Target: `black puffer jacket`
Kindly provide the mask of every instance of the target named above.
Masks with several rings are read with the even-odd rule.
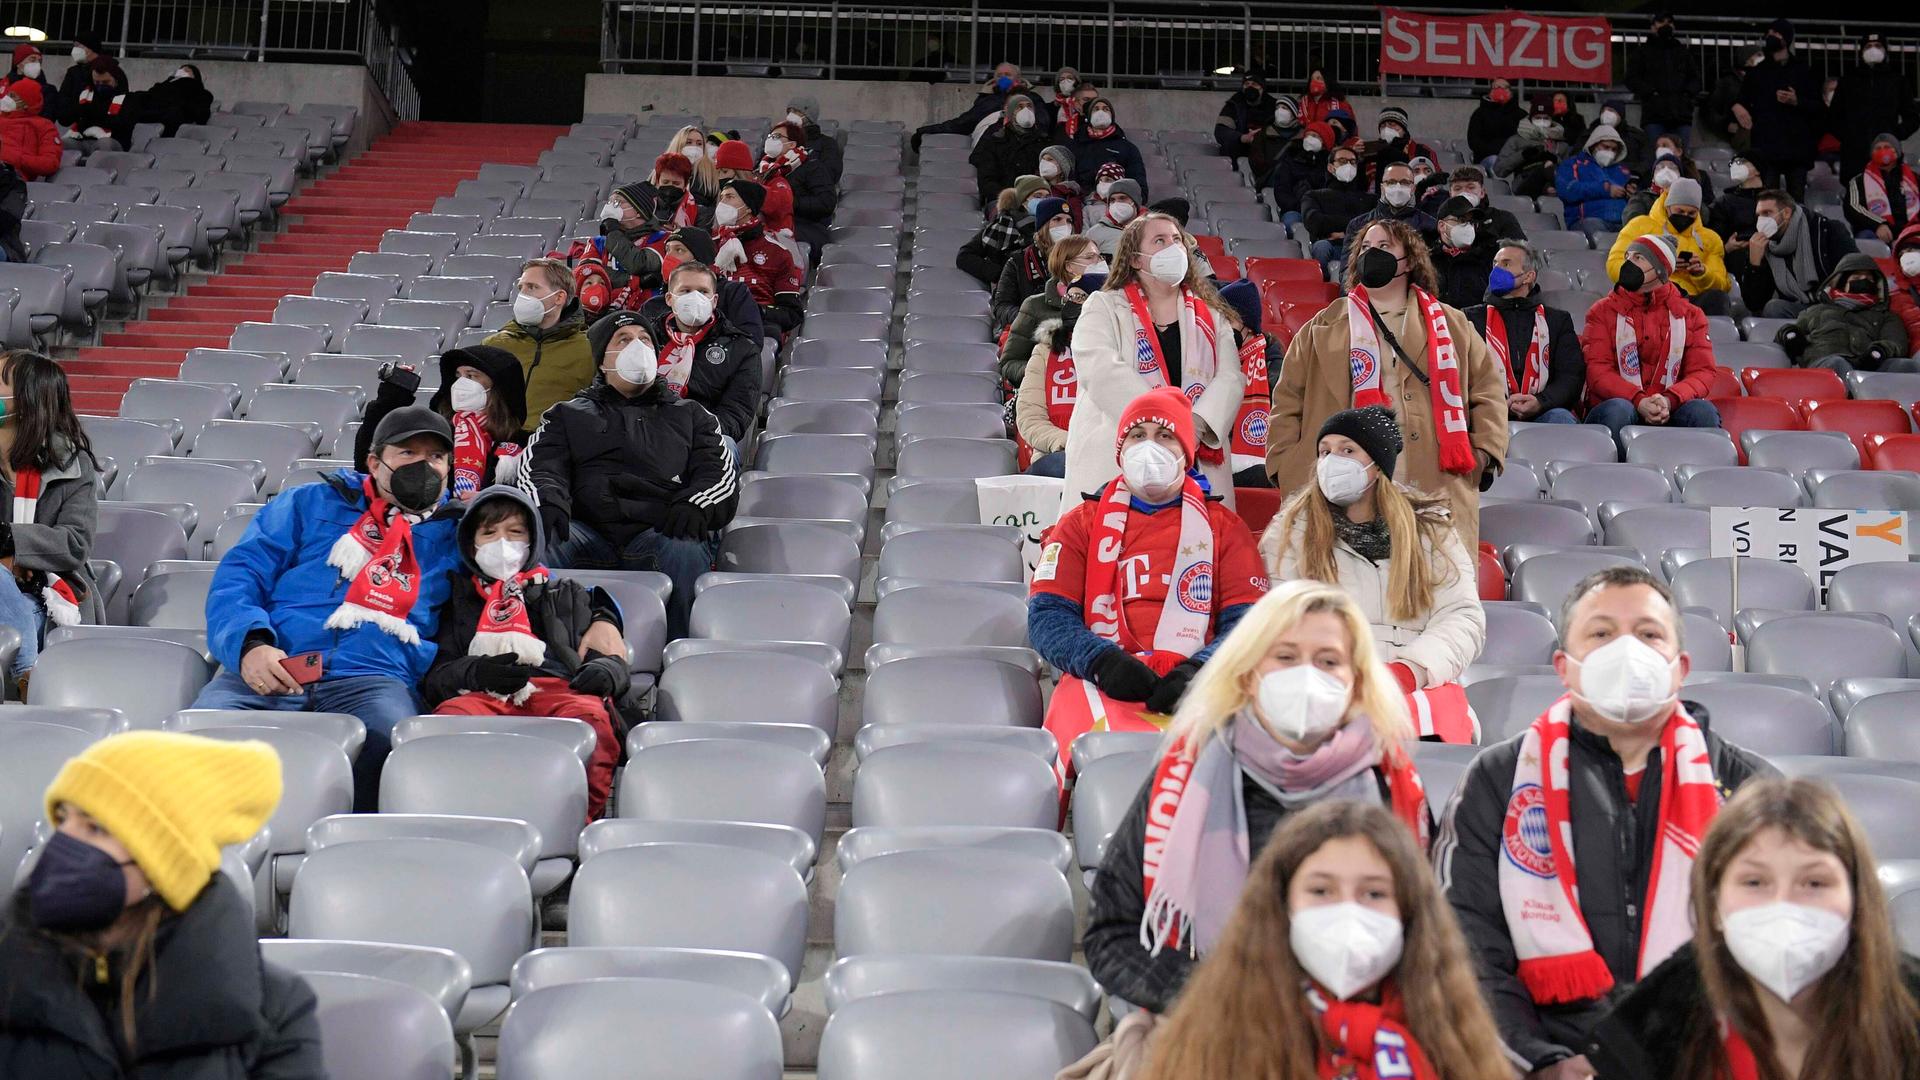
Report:
[[[659,378],[629,398],[598,377],[587,389],[549,409],[527,447],[528,466],[520,471],[519,487],[536,498],[550,543],[564,539],[568,522],[578,519],[621,546],[644,531],[659,527],[669,504],[685,502],[703,511],[706,531],[718,530],[732,519],[738,500],[737,466],[721,439],[721,423],[697,401],[681,399]]]
[[[152,963],[136,987],[136,1040],[131,1052],[123,1043],[119,983],[127,961],[118,953],[106,958],[107,984],[95,983],[93,959],[65,948],[30,924],[23,892],[16,893],[0,917],[0,1076],[30,1080],[325,1080],[314,993],[300,977],[262,961],[249,908],[227,875],[218,872],[186,911],[161,922]]]
[[[1517,958],[1501,903],[1498,879],[1504,825],[1523,735],[1489,747],[1473,759],[1450,804],[1433,855],[1440,883],[1460,922],[1504,1044],[1533,1070],[1582,1052],[1597,1022],[1636,979],[1642,929],[1638,912],[1645,899],[1658,833],[1661,775],[1658,749],[1648,759],[1637,801],[1627,797],[1624,767],[1607,740],[1573,723],[1568,756],[1574,860],[1581,910],[1596,950],[1611,971],[1617,987],[1610,997],[1571,1005],[1537,1006],[1517,975]],[[1765,760],[1714,735],[1709,728],[1705,734],[1714,775],[1724,794],[1730,794],[1749,778],[1776,772]],[[1706,711],[1688,704],[1688,712],[1707,727]]]
[[[1443,246],[1435,247],[1430,254],[1439,284],[1437,296],[1443,304],[1464,309],[1484,300],[1493,261],[1499,246],[1498,238],[1489,232],[1481,233],[1476,229],[1475,243],[1457,252]]]
[[[753,423],[757,411],[761,378],[761,338],[733,324],[725,312],[715,314],[713,327],[697,347],[688,377],[687,397],[705,407],[721,421],[723,431],[737,443],[744,440]],[[664,371],[669,343],[666,326],[670,311],[663,296],[656,296],[643,305],[640,313],[651,322],[654,339],[662,344],[659,360]]]
[[[830,165],[816,157],[809,157],[785,176],[793,192],[794,231],[797,237],[810,246],[812,258],[816,263],[829,238],[829,231],[837,207],[838,193]]]
[[[540,674],[569,680],[587,663],[603,668],[614,677],[615,699],[625,697],[632,677],[625,658],[594,653],[583,662],[580,652],[581,640],[594,622],[604,621],[624,631],[618,606],[604,590],[569,580],[557,579],[525,587],[524,598],[532,630],[548,646]],[[482,659],[469,653],[486,604],[473,582],[480,572],[469,556],[461,570],[454,573],[449,599],[440,611],[436,658],[419,686],[429,708],[461,694],[481,688],[473,684],[474,669]],[[537,524],[537,506],[518,488],[499,486],[483,492],[474,500],[506,498],[517,501]],[[547,557],[544,530],[534,527],[526,567],[542,565]],[[476,517],[470,509],[457,526],[462,553],[472,551]]]
[[[1049,280],[1047,265],[1048,252],[1041,252],[1037,238],[1035,242],[1019,250],[1006,260],[992,295],[991,310],[993,331],[997,333],[1013,323],[1025,301],[1045,288]]]
[[[1037,175],[1039,155],[1051,141],[1051,133],[1036,122],[1034,127],[1024,129],[1004,122],[997,125],[980,139],[973,150],[969,160],[976,172],[978,194],[982,206],[993,205],[1002,190],[1013,186],[1016,179],[1023,175]]]

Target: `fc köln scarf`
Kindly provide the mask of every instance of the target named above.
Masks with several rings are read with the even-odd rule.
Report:
[[[399,507],[379,497],[371,477],[364,481],[363,492],[369,503],[367,511],[333,544],[327,560],[349,583],[346,599],[324,623],[328,629],[348,630],[370,622],[407,644],[419,644],[419,632],[407,619],[420,591],[419,567],[411,544],[411,523]]]
[[[546,583],[550,574],[544,566],[536,566],[509,579],[493,580],[477,577],[472,580],[483,601],[479,622],[468,651],[471,656],[511,655],[521,664],[538,667],[546,660],[546,645],[532,628],[524,592],[528,585]],[[530,682],[512,695],[492,695],[517,705],[523,703],[535,690]]]
[[[58,574],[47,573],[47,583],[39,592],[51,621],[58,626],[71,626],[80,623],[79,594],[73,584]],[[16,472],[11,523],[17,525],[36,524],[37,504],[44,486],[41,470],[25,467]]]
[[[1474,470],[1475,462],[1469,433],[1458,356],[1445,315],[1445,308],[1431,295],[1416,287],[1411,290],[1426,330],[1427,348],[1425,376],[1428,383],[1440,466],[1446,472],[1464,475]],[[1383,354],[1373,317],[1374,309],[1364,286],[1355,285],[1347,295],[1353,408],[1377,405],[1394,409],[1383,389],[1381,378]]]

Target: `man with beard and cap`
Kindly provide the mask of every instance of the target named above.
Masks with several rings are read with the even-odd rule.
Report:
[[[1616,276],[1633,242],[1643,235],[1658,234],[1673,238],[1678,251],[1671,282],[1687,297],[1709,314],[1727,314],[1732,281],[1726,265],[1722,237],[1701,223],[1702,191],[1698,181],[1680,176],[1654,201],[1649,212],[1626,222],[1608,255],[1608,271]]]
[[[588,334],[600,373],[588,389],[548,409],[527,450],[528,463],[517,484],[534,499],[551,549],[551,565],[563,568],[611,570],[654,570],[666,573],[674,585],[666,607],[670,639],[687,635],[696,579],[711,568],[717,545],[712,538],[732,519],[738,503],[737,467],[717,418],[697,402],[680,397],[660,376],[657,331],[638,313],[617,310],[600,320]]]
[[[1790,21],[1781,17],[1768,26],[1763,45],[1763,59],[1747,73],[1734,112],[1737,121],[1751,133],[1751,159],[1760,166],[1764,182],[1770,187],[1783,188],[1797,200],[1804,198],[1807,172],[1812,165],[1827,108],[1820,81],[1804,59],[1793,52],[1794,28]]]
[[[1832,274],[1823,283],[1819,298],[1799,315],[1794,325],[1781,329],[1778,340],[1800,366],[1829,368],[1844,377],[1853,370],[1911,372],[1920,370],[1920,362],[1909,355],[1912,349],[1905,323],[1890,305],[1887,279],[1873,258],[1857,252],[1841,259]]]
[[[1550,423],[1574,423],[1586,378],[1586,364],[1578,331],[1568,311],[1543,304],[1538,281],[1545,260],[1529,242],[1511,239],[1500,242],[1487,285],[1486,302],[1463,309],[1466,315],[1487,342],[1498,369],[1508,385],[1508,414],[1511,420]]]
[[[1858,64],[1848,67],[1841,75],[1827,109],[1827,128],[1840,140],[1840,167],[1842,180],[1849,179],[1868,165],[1873,148],[1889,132],[1897,145],[1920,130],[1920,102],[1916,102],[1914,87],[1901,70],[1888,62],[1889,54],[1884,36],[1875,30],[1862,36]]]
[[[1911,167],[1905,162],[1899,139],[1891,132],[1881,134],[1873,140],[1870,161],[1846,183],[1844,210],[1857,238],[1874,238],[1889,245],[1909,225],[1920,220],[1920,181]]]
[[[48,108],[51,119],[63,126],[72,125],[79,115],[81,94],[92,88],[92,72],[90,66],[95,59],[103,57],[111,60],[112,56],[106,51],[103,34],[89,32],[75,35],[71,55],[72,63],[66,70],[57,93]]]
[[[1482,300],[1486,291],[1498,243],[1498,237],[1481,231],[1474,218],[1476,207],[1463,196],[1450,196],[1439,208],[1437,227],[1438,242],[1431,254],[1438,281],[1436,295],[1443,303],[1463,310]]]
[[[1617,437],[1627,424],[1687,427],[1719,427],[1719,412],[1708,399],[1714,381],[1715,363],[1706,317],[1670,280],[1677,266],[1677,242],[1672,235],[1650,232],[1633,241],[1620,268],[1616,288],[1589,309],[1583,332],[1583,350],[1587,363],[1587,422],[1606,425]]]
[[[279,493],[260,511],[214,572],[206,600],[208,648],[223,668],[197,695],[194,709],[345,712],[364,721],[367,739],[353,764],[356,812],[377,810],[380,774],[395,724],[420,710],[415,688],[435,657],[433,638],[460,559],[454,510],[441,511],[455,442],[448,420],[422,405],[389,412],[374,430],[371,451],[357,465]],[[317,680],[296,678],[295,671],[317,674]]]
[[[761,314],[763,325],[779,336],[797,329],[805,317],[801,298],[805,286],[804,275],[785,248],[767,238],[761,213],[766,197],[766,188],[749,180],[729,180],[722,183],[714,210],[716,254],[711,264],[727,275],[730,283],[746,286]]]
[[[1267,90],[1266,78],[1257,72],[1245,72],[1240,90],[1224,103],[1214,129],[1214,138],[1222,154],[1234,160],[1247,156],[1261,129],[1269,125],[1274,119],[1277,101]]]

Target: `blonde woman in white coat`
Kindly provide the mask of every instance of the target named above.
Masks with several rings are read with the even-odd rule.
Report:
[[[1480,652],[1485,638],[1485,616],[1478,597],[1475,567],[1453,526],[1447,500],[1395,484],[1390,478],[1402,443],[1392,412],[1378,406],[1335,413],[1320,429],[1314,480],[1293,494],[1262,536],[1260,549],[1273,581],[1309,578],[1341,585],[1367,616],[1382,659],[1405,691],[1422,736],[1469,742],[1473,724],[1456,681]]]
[[[1174,217],[1154,211],[1132,221],[1121,235],[1104,289],[1088,297],[1073,331],[1072,348],[1079,393],[1069,424],[1066,451],[1066,490],[1071,494],[1101,491],[1119,474],[1110,436],[1126,407],[1141,394],[1164,384],[1180,387],[1192,403],[1200,448],[1199,475],[1211,493],[1233,506],[1232,468],[1223,448],[1238,413],[1245,387],[1236,341],[1202,263],[1190,257],[1188,238]]]

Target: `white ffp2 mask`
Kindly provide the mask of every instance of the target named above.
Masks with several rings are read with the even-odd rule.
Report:
[[[1121,468],[1122,476],[1130,492],[1149,504],[1160,504],[1171,500],[1181,487],[1183,476],[1180,458],[1166,447],[1150,440],[1131,444],[1121,453]]]
[[[1723,915],[1723,931],[1729,950],[1740,967],[1755,981],[1786,1003],[1831,970],[1850,944],[1850,922],[1832,911],[1786,902],[1775,902]]]
[[[1148,259],[1147,272],[1157,280],[1169,285],[1177,285],[1185,280],[1189,267],[1188,254],[1183,244],[1175,243],[1163,248]]]
[[[529,548],[527,542],[501,538],[479,546],[475,552],[475,562],[483,573],[496,580],[510,579],[523,569]]]
[[[514,299],[512,309],[514,320],[522,326],[534,326],[540,323],[546,314],[545,298],[522,293]]]
[[[1404,946],[1404,930],[1400,919],[1350,901],[1304,908],[1289,914],[1289,934],[1291,947],[1302,968],[1321,986],[1341,1000],[1347,1000],[1379,983],[1398,963]]]
[[[1604,719],[1616,723],[1637,725],[1665,716],[1677,694],[1671,682],[1674,663],[1636,636],[1622,635],[1596,648],[1581,659],[1568,658],[1569,662],[1580,667],[1582,688],[1575,695]]]
[[[672,306],[676,320],[684,327],[693,327],[705,325],[713,314],[713,300],[705,294],[698,292],[687,292],[674,297]]]
[[[1353,458],[1330,453],[1318,458],[1316,464],[1316,479],[1322,493],[1331,504],[1344,507],[1358,502],[1368,491],[1372,482],[1369,465]]]
[[[1331,674],[1305,663],[1267,673],[1257,685],[1255,702],[1264,725],[1274,736],[1296,743],[1311,741],[1337,728],[1347,713],[1351,689]]]
[[[627,345],[616,357],[614,371],[621,378],[634,385],[646,385],[654,380],[658,367],[657,355],[651,345],[643,340],[635,340]]]
[[[449,391],[449,401],[453,410],[461,412],[479,412],[486,407],[489,391],[476,380],[463,376],[456,379],[451,385]]]
[[[715,205],[713,212],[713,221],[716,226],[721,227],[732,226],[738,219],[739,211],[735,206],[723,202]]]
[[[1073,234],[1073,227],[1069,224],[1058,224],[1050,227],[1048,231],[1049,238],[1055,243],[1062,241]]]

